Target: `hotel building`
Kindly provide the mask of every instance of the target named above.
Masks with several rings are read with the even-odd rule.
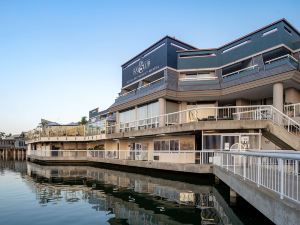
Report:
[[[286,20],[282,19],[217,48],[199,49],[169,36],[164,37],[122,65],[122,87],[118,96],[110,107],[102,112],[96,109],[90,111],[88,124],[79,126],[52,126],[48,124],[42,124],[27,134],[28,158],[67,156],[86,156],[87,152],[93,156],[97,150],[101,150],[104,155],[109,153],[111,158],[155,161],[162,162],[176,162],[193,163],[202,159],[197,154],[202,151],[219,150],[229,151],[238,150],[272,150],[277,149],[300,150],[300,35],[299,31]],[[178,154],[185,151],[190,154]]]

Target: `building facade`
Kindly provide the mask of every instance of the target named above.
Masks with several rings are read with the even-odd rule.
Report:
[[[236,40],[217,48],[207,49],[199,49],[171,37],[167,36],[152,45],[122,65],[122,87],[118,96],[109,108],[101,112],[97,109],[91,110],[89,114],[89,123],[83,128],[83,133],[79,135],[66,134],[61,136],[58,132],[45,134],[44,130],[54,130],[51,126],[39,128],[28,133],[27,139],[29,154],[34,155],[36,150],[41,151],[51,151],[53,146],[60,142],[60,147],[54,150],[77,150],[80,144],[82,150],[102,150],[112,152],[112,157],[122,158],[121,152],[125,151],[123,158],[129,159],[192,163],[200,159],[196,153],[200,151],[219,150],[232,150],[289,149],[300,150],[300,69],[299,65],[300,55],[300,33],[286,20],[282,19],[255,31]],[[186,154],[175,157],[175,153],[186,152]]]
[[[15,135],[6,137],[4,138],[0,138],[0,155],[1,159],[6,159],[4,160],[13,159],[23,159],[25,158],[25,154],[27,147],[25,143],[25,138],[24,134],[18,134],[20,135]]]

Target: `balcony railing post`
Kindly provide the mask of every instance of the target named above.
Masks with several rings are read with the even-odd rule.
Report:
[[[231,159],[232,157],[233,167],[233,172],[235,175],[236,171],[236,167],[235,162],[236,164],[235,160],[235,157],[237,156],[233,155],[232,155]]]
[[[280,198],[283,199],[284,193],[284,170],[283,159],[278,159],[278,163],[280,175]]]
[[[180,125],[181,123],[181,112],[178,112],[179,116],[179,121],[178,121]]]
[[[226,168],[228,172],[229,167],[228,163],[229,165],[228,159],[229,161],[229,154],[225,154],[227,155],[226,159],[227,157],[226,164]]]
[[[261,176],[261,157],[258,157],[257,161],[258,159],[257,171],[258,169],[257,174],[257,185],[259,188],[261,181],[260,182]]]
[[[247,156],[243,156],[243,178],[245,181],[246,177],[246,161],[247,157],[246,159]]]

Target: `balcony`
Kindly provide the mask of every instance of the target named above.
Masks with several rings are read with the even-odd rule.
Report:
[[[265,70],[269,70],[280,66],[286,65],[290,65],[296,68],[297,68],[298,64],[299,64],[298,60],[294,58],[294,57],[289,54],[287,54],[282,56],[266,61],[265,64]]]
[[[164,77],[163,77],[137,88],[133,90],[123,94],[118,97],[115,101],[115,103],[120,103],[125,101],[132,100],[136,98],[144,96],[148,94],[150,94],[156,91],[164,89],[166,86],[166,82]]]
[[[219,87],[219,80],[217,76],[215,71],[207,71],[203,72],[196,72],[192,73],[180,74],[180,76],[178,80],[178,90],[181,91],[203,90],[216,89],[220,88]]]
[[[254,66],[250,66],[233,72],[227,73],[223,75],[222,76],[223,80],[228,80],[235,79],[237,77],[241,77],[246,76],[259,72],[259,68],[258,65],[252,65]]]

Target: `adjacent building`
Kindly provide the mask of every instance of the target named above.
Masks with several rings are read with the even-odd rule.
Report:
[[[21,159],[25,158],[25,153],[27,148],[25,142],[25,138],[24,134],[18,134],[16,135],[9,136],[1,138],[0,139],[0,157],[3,159]]]

